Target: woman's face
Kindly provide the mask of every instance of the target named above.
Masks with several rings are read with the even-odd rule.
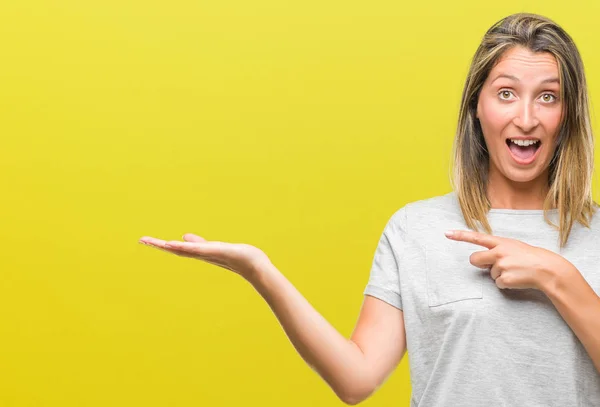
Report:
[[[558,67],[555,57],[549,53],[534,53],[523,47],[514,47],[504,53],[490,73],[484,83],[478,99],[477,114],[483,133],[490,157],[490,177],[502,176],[514,182],[529,182],[543,174],[547,176],[547,170],[555,149],[554,143],[560,125],[562,108]]]

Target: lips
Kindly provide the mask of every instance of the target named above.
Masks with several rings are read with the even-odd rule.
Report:
[[[541,146],[541,142],[539,141],[533,145],[527,146],[519,146],[508,139],[506,141],[507,147],[511,156],[516,163],[520,165],[527,165],[532,163],[538,157]],[[519,139],[525,139],[523,138],[516,138]]]
[[[541,141],[539,138],[534,137],[520,136],[515,137],[507,138],[506,141],[508,142],[511,140],[537,140],[538,142],[542,142]]]

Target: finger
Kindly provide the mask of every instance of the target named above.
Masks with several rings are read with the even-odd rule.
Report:
[[[445,236],[453,240],[454,240],[467,242],[486,247],[486,248],[491,249],[500,244],[502,238],[495,236],[477,232],[471,231],[457,230],[447,231]]]
[[[201,256],[212,256],[218,258],[229,256],[228,250],[228,246],[222,242],[210,241],[196,242],[167,241],[164,247],[171,248]]]
[[[184,239],[192,239],[197,241],[195,242],[167,241],[146,236],[142,237],[139,242],[163,251],[171,253],[183,257],[196,259],[236,272],[236,271],[227,264],[225,260],[228,256],[235,254],[230,249],[230,245],[224,242],[212,241],[207,241],[200,236],[188,233],[183,236]]]
[[[506,275],[503,275],[501,274],[494,280],[496,284],[497,287],[501,289],[505,289],[509,288],[509,284],[506,280]]]
[[[208,256],[202,256],[192,252],[186,250],[182,248],[172,247],[166,247],[167,242],[163,240],[147,237],[143,237],[145,238],[140,239],[140,243],[142,243],[150,247],[182,257],[195,259],[203,261],[221,267],[231,270],[232,269],[218,259]],[[170,241],[171,246],[176,246],[177,241]]]
[[[207,240],[200,236],[190,233],[185,233],[182,238],[184,241],[193,242],[204,242]]]
[[[497,253],[493,250],[486,250],[482,251],[475,252],[470,255],[470,263],[475,266],[479,268],[485,269],[490,268],[493,266],[497,259]]]
[[[502,273],[499,267],[495,266],[492,266],[490,273],[491,278],[495,281],[500,277]]]
[[[154,247],[167,248],[165,247],[167,243],[178,242],[176,241],[167,241],[146,236],[144,236],[138,241],[141,243],[154,246]],[[193,243],[196,242],[206,242],[206,240],[200,236],[188,233],[183,235],[183,239]],[[174,245],[170,245],[172,249]]]
[[[145,245],[155,249],[158,250],[168,253],[173,254],[180,256],[187,257],[193,257],[193,256],[177,250],[175,249],[162,247],[158,245],[147,243],[149,244],[143,244]]]
[[[144,236],[138,241],[141,243],[157,248],[165,248],[166,241],[165,240],[157,239],[152,237]]]
[[[144,237],[146,238],[140,239],[139,243],[140,243],[158,250],[178,255],[182,255],[186,258],[185,253],[173,248],[166,247],[166,241],[158,239],[150,238]]]

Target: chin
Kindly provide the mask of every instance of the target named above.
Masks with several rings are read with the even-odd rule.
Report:
[[[512,168],[507,171],[503,171],[504,176],[511,181],[521,183],[527,183],[535,180],[542,175],[542,171],[537,168],[525,169],[516,169]]]

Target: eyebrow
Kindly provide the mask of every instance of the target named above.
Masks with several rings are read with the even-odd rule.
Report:
[[[499,74],[492,82],[492,83],[496,81],[497,79],[501,78],[505,78],[516,81],[516,82],[520,82],[520,80],[515,76],[507,74]],[[559,78],[553,77],[551,78],[544,79],[541,83],[560,83]]]

